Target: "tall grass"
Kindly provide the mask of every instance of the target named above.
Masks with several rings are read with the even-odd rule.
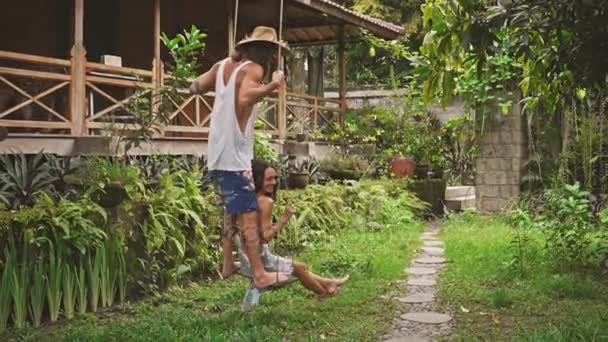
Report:
[[[545,251],[545,235],[536,229],[527,229],[526,258],[526,271],[523,275],[519,267],[513,267],[513,257],[519,253],[512,245],[512,227],[504,220],[467,214],[452,217],[444,226],[442,236],[446,244],[446,256],[451,262],[441,275],[439,284],[441,301],[457,308],[462,306],[467,309],[467,313],[456,310],[456,329],[455,340],[590,341],[600,341],[608,338],[608,278],[582,269],[565,269],[557,265],[550,252]]]
[[[76,296],[77,276],[76,271],[74,267],[66,263],[64,266],[62,277],[63,281],[62,295],[63,301],[63,308],[64,314],[67,319],[72,319],[74,316],[74,312]]]
[[[30,291],[30,309],[31,319],[34,327],[38,327],[40,326],[45,305],[46,293],[46,284],[47,286],[46,278],[45,263],[43,259],[39,258],[36,263],[32,277],[33,279]]]
[[[51,322],[56,322],[59,316],[62,296],[62,276],[63,266],[61,257],[57,256],[55,249],[51,244],[48,258],[49,260],[47,277],[48,281],[47,294],[48,309]]]
[[[82,314],[86,313],[88,301],[88,296],[87,277],[85,268],[84,263],[82,255],[78,265],[78,269],[76,272],[76,287],[77,309],[78,313]]]
[[[14,261],[11,254],[9,253],[8,248],[4,250],[5,259],[4,268],[2,272],[2,276],[0,280],[0,333],[6,330],[8,322],[11,312],[12,288],[13,284],[11,280],[14,269]]]

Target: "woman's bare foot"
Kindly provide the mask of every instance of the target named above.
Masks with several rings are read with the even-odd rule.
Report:
[[[349,280],[350,276],[348,275],[347,275],[343,277],[338,279],[333,280],[336,284],[339,288],[340,287]]]
[[[239,270],[241,265],[240,262],[233,262],[232,264],[224,265],[221,274],[222,279],[227,279],[233,275]]]
[[[289,281],[289,275],[286,273],[271,273],[265,272],[262,276],[258,278],[254,278],[254,286],[258,289],[262,289],[275,286],[281,286],[285,284]]]
[[[333,296],[337,294],[340,290],[343,284],[347,282],[349,280],[349,276],[348,275],[344,277],[339,279],[332,279],[323,284],[328,296]]]

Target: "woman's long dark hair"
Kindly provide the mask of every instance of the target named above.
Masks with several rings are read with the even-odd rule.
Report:
[[[268,169],[273,167],[269,162],[262,160],[252,160],[252,170],[255,188],[257,194],[262,193],[274,199],[276,196],[278,185],[275,188],[274,192],[270,194],[266,193],[263,193],[264,189],[264,185],[265,171]]]

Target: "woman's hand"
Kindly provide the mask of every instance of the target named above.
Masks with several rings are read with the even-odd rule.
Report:
[[[283,217],[287,220],[295,213],[295,209],[290,205],[285,208],[285,213],[284,211]]]

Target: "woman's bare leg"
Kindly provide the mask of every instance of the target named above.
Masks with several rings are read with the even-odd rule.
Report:
[[[325,287],[318,282],[314,274],[310,272],[306,271],[305,265],[300,263],[294,263],[294,275],[299,279],[303,286],[321,296],[324,296],[328,294]]]
[[[328,294],[333,295],[337,294],[341,287],[349,278],[349,276],[344,277],[339,279],[330,279],[319,276],[313,273],[310,273],[313,278],[320,284],[324,287]]]

